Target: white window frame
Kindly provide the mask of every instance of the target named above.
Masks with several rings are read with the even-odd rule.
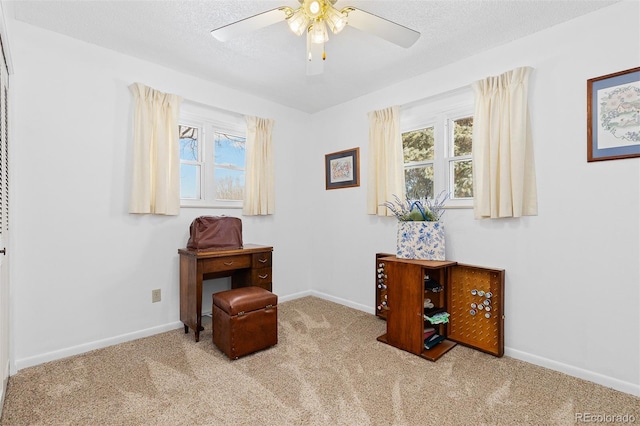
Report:
[[[474,116],[474,104],[473,93],[470,88],[460,90],[401,107],[400,127],[402,133],[418,130],[434,126],[434,193],[436,197],[444,191],[448,192],[453,195],[453,163],[461,159],[471,159],[471,155],[454,157],[452,144],[453,122],[458,119]],[[451,197],[445,204],[445,208],[473,208],[473,198],[456,199]],[[403,168],[411,167],[422,163],[414,162],[403,164]]]
[[[215,198],[215,165],[213,160],[215,149],[215,133],[223,133],[235,136],[246,138],[246,123],[245,116],[200,105],[183,102],[179,120],[179,124],[199,128],[199,139],[198,148],[201,167],[200,178],[200,199],[180,199],[181,207],[212,208],[229,208],[242,209],[243,200],[221,200]]]

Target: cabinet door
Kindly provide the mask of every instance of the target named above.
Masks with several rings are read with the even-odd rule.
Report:
[[[447,299],[448,311],[450,315],[448,327],[448,338],[464,345],[501,357],[504,351],[504,270],[487,268],[459,264],[449,268],[448,291]]]
[[[423,335],[423,309],[424,295],[423,284],[424,280],[422,266],[417,264],[394,262],[386,262],[388,303],[387,320],[387,341],[391,345],[415,354],[421,354],[424,348]]]
[[[386,320],[387,316],[387,298],[388,300],[387,291],[387,279],[386,262],[382,259],[386,257],[395,257],[395,255],[384,253],[376,253],[376,267],[375,271],[376,279],[376,314],[378,317]]]

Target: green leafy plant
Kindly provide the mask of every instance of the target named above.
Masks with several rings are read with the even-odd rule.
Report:
[[[418,199],[412,199],[407,195],[404,201],[394,194],[394,201],[387,201],[381,204],[389,209],[399,221],[439,221],[444,212],[444,204],[450,196],[449,192],[443,191],[439,195],[433,199],[424,198]]]

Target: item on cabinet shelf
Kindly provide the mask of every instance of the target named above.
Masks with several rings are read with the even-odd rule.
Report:
[[[190,237],[187,244],[187,249],[196,250],[222,250],[241,249],[243,246],[242,229],[242,222],[240,218],[225,216],[199,216],[193,220],[190,226]]]
[[[433,334],[433,335],[426,339],[425,338],[424,345],[425,349],[431,349],[438,344],[442,342],[445,338],[446,337],[438,334]]]
[[[387,309],[387,301],[388,297],[385,293],[382,297],[384,300],[380,303],[382,304],[378,305],[378,310],[380,311],[384,309]]]
[[[424,285],[425,289],[426,289],[433,292],[439,292],[443,289],[440,285],[436,279],[432,278],[428,275],[427,274],[424,278]]]
[[[384,257],[395,256],[387,253],[377,253],[376,256],[376,316],[383,319],[386,319],[389,308],[387,305],[387,298],[388,286],[387,279],[388,277],[385,262],[379,260]]]
[[[432,299],[426,298],[424,302],[424,308],[426,309],[430,309],[434,308],[434,305],[431,300]]]
[[[432,324],[441,324],[448,323],[449,321],[449,313],[445,312],[440,312],[430,316],[424,315],[424,319],[429,321]]]
[[[435,329],[433,328],[426,328],[424,331],[424,338],[425,340],[429,338],[431,336],[435,334]]]
[[[445,241],[444,226],[442,222],[416,221],[399,221],[397,233],[397,257],[407,259],[436,260],[445,260]]]

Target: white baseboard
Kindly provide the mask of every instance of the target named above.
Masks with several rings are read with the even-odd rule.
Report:
[[[184,326],[183,322],[178,321],[163,325],[142,330],[88,343],[62,349],[26,358],[17,359],[13,364],[10,374],[16,374],[19,370],[52,361],[88,352],[92,350],[98,349],[126,342],[180,328]],[[304,291],[279,298],[279,302],[285,302],[307,296],[312,295],[312,291]],[[347,305],[348,301],[340,302],[343,300],[334,298],[330,300]],[[204,315],[211,315],[211,310],[201,313]],[[319,297],[326,298],[320,294],[313,294]]]
[[[22,369],[71,356],[78,355],[93,350],[98,349],[133,340],[177,329],[185,325],[178,321],[150,328],[105,339],[95,341],[46,353],[31,357],[16,360],[13,366],[14,371],[10,372],[13,374]]]
[[[0,417],[1,417],[3,409],[4,403],[7,387],[9,376],[9,367],[10,363],[8,361],[6,365],[2,370],[2,386],[0,390]]]
[[[504,355],[556,371],[575,377],[582,379],[632,395],[640,396],[640,385],[606,376],[598,373],[580,368],[528,353],[510,348],[505,348]]]
[[[309,291],[300,292],[282,297],[278,296],[278,303],[282,303],[293,300],[308,296],[312,296],[337,303],[346,306],[362,311],[369,313],[375,314],[374,310],[370,307],[365,305],[358,304],[348,300],[336,297],[320,292],[312,290],[307,290]],[[202,315],[212,315],[212,310],[202,311]]]
[[[180,328],[184,326],[181,321],[171,323],[84,344],[27,358],[20,359],[13,363],[11,374],[15,374],[19,370],[51,361],[81,354],[90,351]],[[504,355],[582,379],[626,393],[640,397],[640,385],[613,378],[602,374],[587,370],[507,347]],[[308,296],[313,296],[333,302],[375,315],[374,308],[320,292],[311,290],[300,292],[278,298],[280,303]],[[3,400],[7,381],[5,378],[0,399],[0,404]]]
[[[613,378],[602,374],[565,364],[549,359],[521,351],[509,348],[505,348],[505,355],[517,359],[582,379],[632,395],[640,396],[640,385]],[[358,304],[348,300],[339,298],[312,290],[309,295],[311,295],[369,313],[375,314],[375,309],[369,306]]]
[[[311,290],[309,295],[310,295],[330,301],[346,306],[368,313],[375,315],[375,311],[372,307],[353,302],[349,300],[340,298],[323,293],[317,291]]]
[[[281,303],[293,300],[312,295],[312,291],[303,291],[305,292],[300,292],[296,293],[286,296],[278,296],[278,303]],[[210,316],[212,315],[212,311],[213,310],[210,309],[202,311],[202,315],[205,316]],[[341,302],[336,302],[339,303]]]
[[[285,302],[293,300],[312,295],[312,291],[310,290],[300,292],[296,293],[285,296],[278,296],[278,303],[283,302]]]

